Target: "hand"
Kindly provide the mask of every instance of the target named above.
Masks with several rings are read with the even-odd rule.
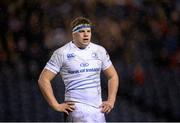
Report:
[[[113,104],[109,101],[103,101],[103,102],[100,107],[102,108],[101,112],[104,113],[109,113],[113,108]]]
[[[71,112],[74,111],[75,107],[73,102],[65,102],[67,103],[63,103],[59,104],[53,108],[57,111],[62,112],[63,112],[67,114],[68,116],[70,111]]]

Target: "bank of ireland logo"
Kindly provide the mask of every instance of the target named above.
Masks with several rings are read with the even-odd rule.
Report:
[[[91,54],[92,58],[98,58],[98,57],[97,53],[94,52]]]
[[[90,65],[87,63],[81,63],[80,66],[82,67],[86,67]]]

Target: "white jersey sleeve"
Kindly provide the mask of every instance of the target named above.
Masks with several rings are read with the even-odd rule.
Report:
[[[45,67],[47,69],[56,74],[60,71],[60,69],[62,66],[62,62],[63,58],[62,60],[62,55],[56,51],[55,51],[48,62],[47,63]]]
[[[104,70],[111,66],[112,64],[111,59],[110,61],[110,57],[108,53],[105,48],[102,48],[101,56],[102,60],[102,70]]]

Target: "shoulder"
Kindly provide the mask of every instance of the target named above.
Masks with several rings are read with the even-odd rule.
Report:
[[[102,50],[102,51],[106,49],[104,47],[100,45],[95,43],[91,43],[92,48],[98,50]]]
[[[92,43],[91,44],[91,48],[96,51],[101,53],[106,52],[106,49],[102,46],[98,44]]]
[[[69,48],[70,43],[71,42],[67,43],[63,46],[59,48],[54,51],[54,54],[63,55]]]

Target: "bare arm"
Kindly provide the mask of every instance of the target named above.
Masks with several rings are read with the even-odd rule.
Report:
[[[105,112],[109,113],[110,111],[114,106],[115,100],[116,100],[116,96],[118,89],[119,83],[119,79],[116,71],[113,65],[112,64],[109,68],[104,71],[106,78],[107,76],[108,82],[108,97],[107,101],[103,102],[102,107],[103,107],[102,111]]]
[[[48,103],[54,110],[67,113],[68,115],[68,111],[73,111],[74,105],[73,107],[73,103],[65,103],[59,104],[56,99],[54,95],[51,83],[51,81],[55,76],[56,74],[46,69],[45,69],[41,72],[38,82],[38,84],[42,93],[44,97]]]

